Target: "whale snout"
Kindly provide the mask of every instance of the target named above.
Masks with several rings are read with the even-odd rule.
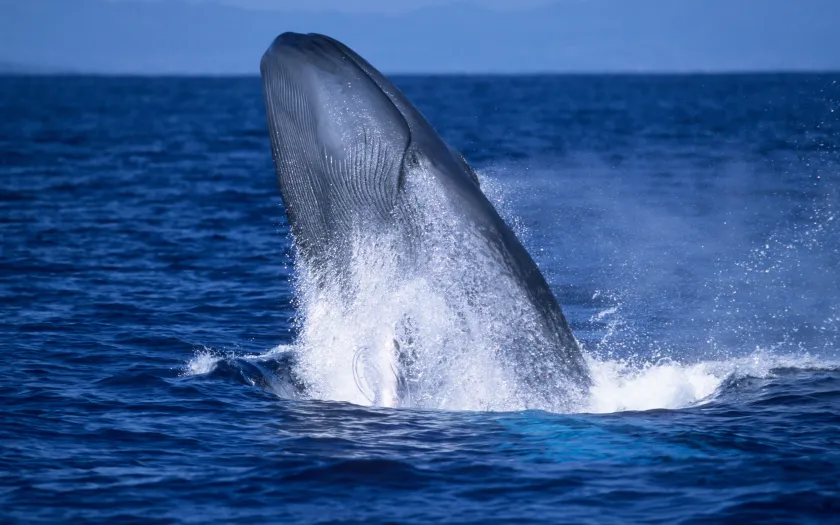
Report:
[[[340,74],[344,64],[350,59],[326,37],[315,34],[305,34],[286,32],[276,38],[264,54],[260,64],[262,73],[277,68],[285,69],[288,73],[293,73],[308,69],[317,69],[323,74]]]

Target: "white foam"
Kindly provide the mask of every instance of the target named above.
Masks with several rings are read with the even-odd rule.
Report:
[[[589,364],[593,383],[590,393],[589,405],[585,411],[603,413],[631,410],[670,409],[686,407],[706,398],[714,393],[728,374],[716,374],[705,362],[688,366],[673,362],[665,362],[643,366],[639,368],[617,360],[600,361],[590,360]]]
[[[297,267],[296,295],[299,306],[298,373],[313,398],[389,407],[401,406],[463,410],[518,410],[528,408],[562,411],[571,409],[582,389],[563,373],[566,365],[556,353],[556,342],[517,276],[498,263],[497,247],[476,227],[465,227],[461,210],[455,210],[436,177],[416,172],[408,182],[407,201],[393,233],[357,226],[345,245],[331,248],[341,251],[335,257],[323,254],[316,268]],[[558,384],[549,385],[536,381],[532,377],[553,377]],[[409,383],[399,384],[399,377],[410,378]]]
[[[560,413],[606,413],[687,408],[713,400],[727,380],[748,377],[768,379],[779,369],[821,370],[840,370],[840,363],[806,353],[779,354],[773,349],[757,349],[747,356],[719,361],[712,360],[686,364],[670,359],[660,359],[655,362],[638,364],[623,360],[587,358],[593,384],[586,399],[577,407],[561,408]],[[525,408],[510,399],[509,392],[495,390],[510,380],[494,362],[469,361],[453,365],[452,369],[438,371],[439,375],[448,376],[451,383],[438,397],[428,396],[410,400],[408,405],[449,410],[490,411],[515,411]],[[365,406],[384,406],[375,387],[368,384],[359,385],[353,377],[355,364],[332,361],[326,369],[330,375],[329,391],[311,391],[308,397],[331,401],[346,395],[345,401]],[[184,367],[183,376],[195,376],[211,373],[223,358],[210,348],[203,348]],[[299,348],[292,345],[280,345],[262,354],[240,357],[245,360],[260,361],[274,358],[278,353],[297,352]]]
[[[191,376],[202,375],[210,373],[216,368],[217,364],[221,359],[212,349],[205,347],[201,350],[197,351],[193,357],[185,365],[181,375],[184,376]]]
[[[535,336],[526,344],[528,334],[536,333],[532,307],[483,246],[479,237],[459,226],[434,187],[414,187],[422,217],[415,217],[426,243],[417,247],[425,259],[422,275],[408,271],[401,262],[399,241],[380,236],[356,235],[350,260],[341,259],[341,269],[326,273],[326,283],[307,273],[307,268],[297,267],[296,297],[299,336],[293,349],[297,357],[295,375],[306,385],[308,398],[392,407],[397,405],[452,410],[511,411],[534,408],[558,412],[605,413],[632,410],[679,409],[712,400],[728,378],[745,376],[768,377],[773,369],[834,366],[803,354],[788,355],[777,350],[758,350],[743,358],[686,362],[673,358],[641,363],[613,358],[634,352],[637,341],[627,344],[628,325],[622,314],[621,302],[611,298],[609,306],[593,315],[590,321],[604,326],[605,334],[594,349],[598,357],[587,357],[593,384],[584,398],[558,402],[551,392],[565,392],[565,385],[541,385],[544,397],[523,379],[529,373],[505,360],[512,350],[529,354],[531,363],[539,363],[547,347]],[[528,233],[506,205],[503,189],[482,177],[482,187],[520,236]],[[185,375],[207,374],[215,368],[218,358],[208,351],[200,352],[186,365]],[[410,353],[413,382],[407,395],[400,396],[397,368],[399,352]],[[292,347],[282,346],[254,359],[268,358],[274,353],[291,351]],[[836,328],[836,311],[826,324]],[[414,178],[411,185],[429,182]],[[611,293],[598,291],[593,298]]]
[[[593,381],[588,406],[582,411],[598,413],[660,409],[679,409],[705,402],[713,398],[726,379],[743,377],[770,378],[775,370],[783,368],[802,369],[837,369],[837,363],[804,353],[790,354],[777,354],[772,350],[757,349],[748,356],[721,361],[707,361],[690,364],[684,364],[668,359],[636,366],[620,360],[588,360]]]

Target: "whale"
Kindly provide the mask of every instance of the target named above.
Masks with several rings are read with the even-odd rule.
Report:
[[[430,383],[428,370],[421,370],[422,344],[458,348],[460,373],[469,374],[470,353],[481,351],[505,370],[500,385],[515,384],[506,395],[519,399],[518,408],[562,408],[585,395],[591,383],[587,363],[557,300],[534,260],[485,194],[477,173],[458,150],[449,145],[405,95],[387,78],[361,56],[337,40],[324,35],[286,32],[276,37],[262,57],[260,67],[272,157],[295,250],[295,260],[315,289],[335,288],[341,308],[351,308],[361,287],[349,269],[358,258],[361,244],[367,243],[373,258],[386,253],[393,268],[390,281],[413,279],[433,289],[438,302],[417,305],[386,330],[374,369],[379,369],[371,403],[391,407],[407,404],[413,388],[416,402],[421,389],[428,398],[441,385]],[[417,327],[423,309],[447,309],[453,332],[476,332],[436,337]],[[427,359],[426,368],[449,363],[448,348],[433,349],[435,363]],[[366,270],[377,265],[367,261]],[[472,341],[456,346],[455,341]]]

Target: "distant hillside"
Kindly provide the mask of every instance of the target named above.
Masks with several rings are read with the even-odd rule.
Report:
[[[24,67],[17,64],[5,62],[0,61],[0,74],[7,74],[24,73],[27,71]]]
[[[49,68],[9,62],[0,61],[0,74],[10,75],[9,74],[15,75],[44,74],[54,73],[55,71]]]
[[[288,30],[323,32],[345,41],[386,72],[692,71],[840,69],[840,0],[559,0],[551,5],[513,12],[498,12],[461,3],[420,9],[399,15],[264,11],[249,10],[210,2],[165,1],[47,0],[0,0],[0,60],[15,64],[47,64],[74,71],[116,73],[257,74],[260,55],[277,33]]]

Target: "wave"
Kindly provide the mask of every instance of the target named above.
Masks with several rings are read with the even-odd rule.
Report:
[[[594,383],[590,393],[587,411],[598,413],[660,409],[680,409],[712,401],[729,386],[742,379],[772,379],[782,370],[799,370],[808,371],[840,369],[840,364],[805,353],[782,355],[759,349],[747,356],[717,361],[703,361],[687,364],[667,358],[639,365],[620,360],[602,360],[590,359],[590,368]]]
[[[746,379],[758,379],[771,380],[791,371],[840,371],[840,363],[804,353],[785,355],[759,349],[746,356],[724,360],[716,360],[684,363],[668,358],[639,364],[628,360],[587,358],[593,382],[587,397],[580,405],[564,413],[609,413],[663,409],[681,409],[705,404],[732,390],[737,391],[739,383]],[[236,380],[244,384],[263,388],[285,399],[308,399],[331,400],[309,395],[295,372],[296,361],[294,345],[281,345],[262,354],[240,355],[220,352],[211,348],[202,348],[186,363],[182,371],[183,377],[211,377]],[[470,410],[482,404],[481,394],[477,393],[475,397],[456,400],[447,400],[446,406],[429,408],[438,408]],[[373,400],[360,393],[362,401],[355,403],[365,406],[374,406]],[[483,410],[504,411],[505,407],[483,406]]]

